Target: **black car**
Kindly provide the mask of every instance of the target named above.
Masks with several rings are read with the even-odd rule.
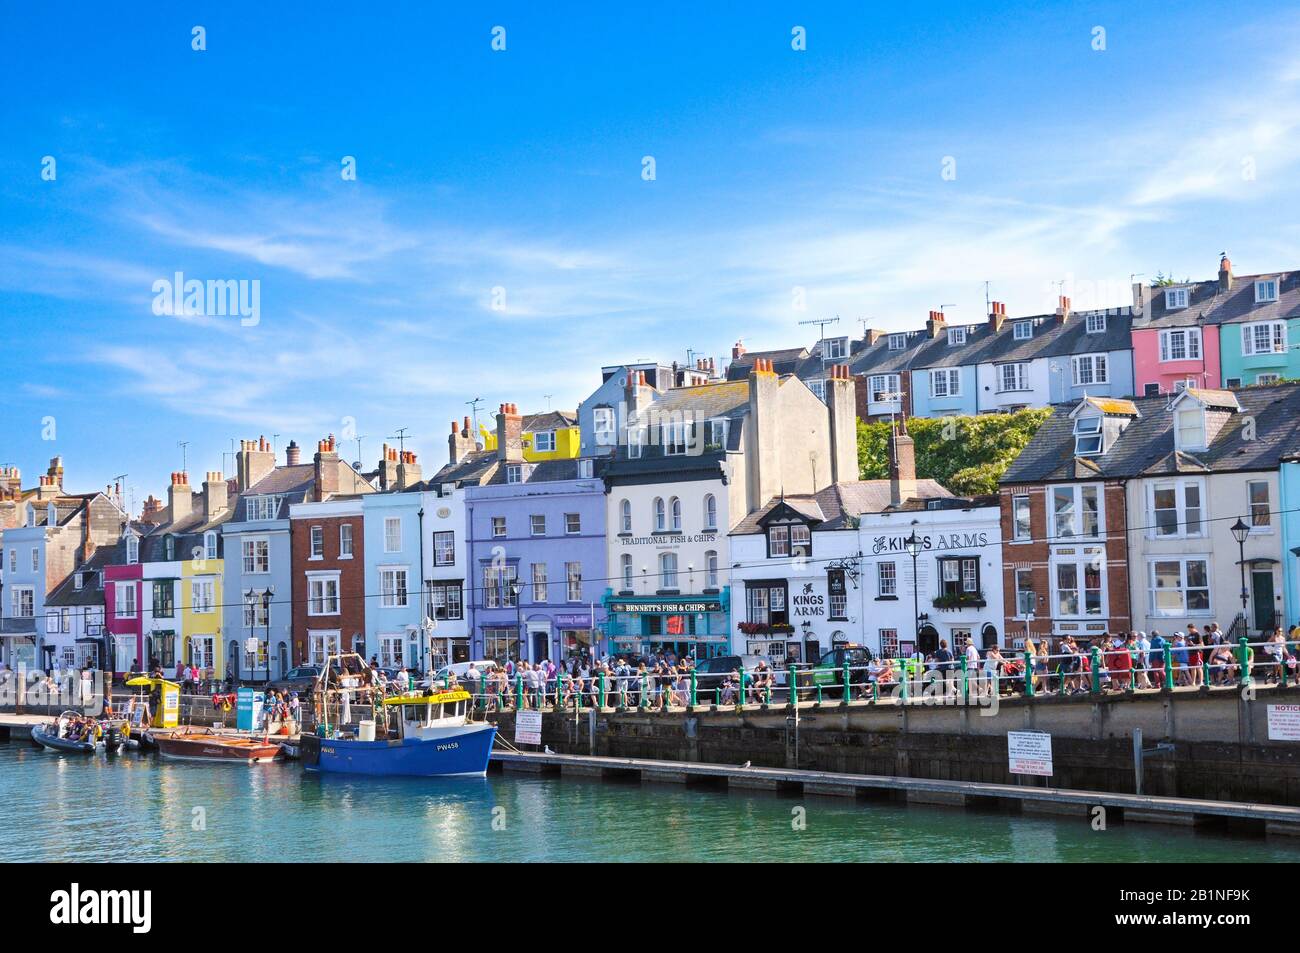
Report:
[[[311,665],[294,667],[281,678],[268,682],[265,686],[265,691],[278,691],[287,694],[295,691],[302,695],[311,692],[314,688],[321,671],[321,666]]]

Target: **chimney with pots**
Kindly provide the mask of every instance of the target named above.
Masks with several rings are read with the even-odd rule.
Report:
[[[746,351],[742,340],[737,340],[733,346],[731,353],[731,357],[733,361],[739,360],[741,358],[745,355]]]
[[[296,466],[301,464],[301,450],[299,445],[292,439],[286,448],[286,466]]]
[[[653,400],[653,391],[646,382],[644,371],[639,371],[628,368],[626,371],[624,393],[624,404],[626,416],[626,424],[630,426],[636,422],[639,414]]]
[[[471,431],[470,417],[465,416],[459,426],[455,421],[451,421],[451,433],[448,440],[449,452],[449,462],[453,465],[458,463],[477,449],[477,444]]]
[[[203,490],[204,521],[209,523],[228,508],[228,485],[224,476],[220,471],[208,471],[206,475]]]
[[[388,490],[394,488],[397,482],[398,450],[386,444],[382,444],[381,457],[377,467],[380,490]]]
[[[993,333],[999,332],[1006,320],[1006,307],[1004,303],[995,301],[990,304],[989,327]]]
[[[327,438],[318,442],[318,448],[314,458],[314,500],[318,502],[325,501],[340,491],[340,478],[339,474],[340,460],[336,447],[334,434],[330,434]]]
[[[926,323],[926,332],[929,338],[934,339],[946,328],[946,319],[943,311],[937,311],[931,310]]]
[[[496,418],[497,454],[498,461],[512,463],[523,462],[522,434],[522,417],[518,412],[516,405],[502,403]]]
[[[891,505],[898,506],[916,495],[917,487],[915,467],[915,453],[913,441],[906,429],[906,419],[902,418],[891,435],[889,449],[889,458]]]
[[[1068,321],[1071,315],[1071,299],[1065,296],[1058,296],[1058,306],[1054,317],[1058,325],[1065,325]]]
[[[50,478],[50,484],[56,488],[61,495],[63,488],[63,483],[64,469],[61,456],[56,456],[51,459],[50,464],[47,470],[47,474]]]
[[[857,453],[857,427],[855,383],[850,373],[849,366],[843,364],[831,366],[831,377],[827,382],[826,402],[829,414],[831,453],[831,482],[836,483],[859,480]]]
[[[141,517],[140,518],[142,522],[153,524],[160,524],[164,518],[162,502],[153,495],[151,493],[144,501],[142,505]]]
[[[1225,293],[1231,291],[1234,283],[1234,277],[1232,268],[1232,264],[1226,252],[1221,255],[1221,259],[1218,274],[1220,291]]]
[[[168,507],[169,523],[175,524],[189,517],[192,512],[192,493],[187,473],[183,471],[171,472],[171,483],[168,490],[169,498]]]
[[[255,440],[240,440],[240,449],[236,455],[236,475],[240,492],[246,491],[272,472],[275,467],[275,454],[266,438],[262,436]]]
[[[412,451],[400,451],[397,469],[397,478],[396,489],[406,490],[422,481],[422,468],[417,462],[417,454]]]

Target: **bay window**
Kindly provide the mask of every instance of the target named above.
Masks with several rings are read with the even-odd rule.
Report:
[[[1052,536],[1057,538],[1092,537],[1099,535],[1101,518],[1100,503],[1100,487],[1094,483],[1086,485],[1058,486],[1052,489],[1052,507],[1053,525]]]
[[[1200,360],[1202,356],[1202,346],[1201,329],[1197,328],[1163,330],[1159,334],[1160,362],[1186,360]]]
[[[1285,321],[1269,321],[1243,324],[1241,329],[1242,341],[1242,353],[1246,356],[1275,353],[1284,353],[1287,348],[1287,330]]]
[[[1100,557],[1090,559],[1078,558],[1056,561],[1053,566],[1054,603],[1057,617],[1101,616],[1103,612],[1103,565]]]

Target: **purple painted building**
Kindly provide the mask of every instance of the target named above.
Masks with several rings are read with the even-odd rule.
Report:
[[[471,577],[466,583],[472,651],[475,658],[561,661],[581,654],[600,654],[608,648],[603,643],[606,543],[605,494],[602,481],[592,475],[592,461],[572,459],[532,463],[504,458],[481,484],[466,488],[467,562]]]

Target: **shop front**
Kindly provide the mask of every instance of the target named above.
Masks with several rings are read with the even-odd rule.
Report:
[[[624,597],[607,594],[604,603],[607,610],[609,650],[612,654],[641,656],[661,653],[681,658],[689,656],[699,659],[726,654],[729,648],[729,637],[727,629],[728,590],[725,586],[720,593],[700,596],[644,597]]]

